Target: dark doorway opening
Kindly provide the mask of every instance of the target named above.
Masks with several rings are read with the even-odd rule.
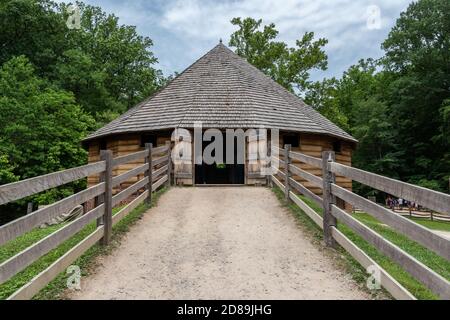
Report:
[[[221,164],[215,163],[211,164],[207,164],[203,161],[201,165],[195,165],[195,184],[245,184],[245,164],[238,164],[237,149],[237,139],[235,139],[234,148],[234,164],[228,164],[225,163]],[[227,156],[225,134],[222,135],[223,141],[223,161],[226,162]],[[202,154],[207,146],[214,141],[203,141],[202,150]]]

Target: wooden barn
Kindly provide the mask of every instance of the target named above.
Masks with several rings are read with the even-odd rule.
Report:
[[[154,147],[162,146],[170,141],[174,129],[183,128],[193,132],[195,122],[201,122],[203,130],[210,128],[220,129],[224,132],[228,129],[273,128],[279,130],[279,144],[281,149],[286,144],[291,144],[292,150],[316,157],[321,157],[322,151],[331,150],[336,151],[336,161],[351,166],[352,151],[355,147],[356,140],[305,103],[296,96],[275,82],[221,43],[194,63],[162,89],[115,120],[90,135],[84,140],[84,144],[89,151],[89,162],[99,161],[99,149],[111,149],[116,157],[142,150],[146,143],[152,143]],[[224,165],[196,164],[190,159],[182,165],[174,165],[172,180],[178,185],[228,184],[251,185],[265,184],[267,180],[258,173],[263,162],[251,163],[253,149],[251,137],[246,137],[245,159],[243,164]],[[190,137],[184,137],[183,141],[193,152],[199,148],[205,148],[205,143],[198,145]],[[142,163],[122,165],[115,169],[115,176]],[[351,189],[351,181],[337,176],[337,183],[343,187]],[[298,165],[316,175],[321,175],[321,171],[305,164]],[[307,182],[300,180],[307,187],[317,194],[321,194],[321,189],[315,188]],[[97,183],[99,177],[89,177],[89,184]],[[267,135],[267,144],[270,144],[271,135]]]

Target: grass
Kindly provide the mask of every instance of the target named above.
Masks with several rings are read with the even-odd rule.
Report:
[[[96,229],[95,220],[75,235],[36,261],[28,267],[0,286],[0,300],[5,299],[31,280],[31,279],[44,270],[55,261],[80,242]],[[92,247],[72,264],[81,267],[82,276],[87,275],[95,257],[103,254],[107,254],[120,243],[121,238],[137,220],[141,218],[147,209],[155,205],[158,199],[167,189],[164,188],[153,194],[151,206],[144,203],[140,205],[113,227],[113,231],[111,245],[106,247],[97,244]],[[0,248],[0,263],[11,257],[55,231],[64,226],[64,224],[60,224],[42,229],[37,228],[9,242]],[[62,273],[51,282],[36,295],[33,299],[60,299],[66,287],[66,283],[68,275]],[[116,214],[122,207],[118,207],[113,209],[113,214]]]
[[[450,279],[450,262],[415,242],[397,232],[389,227],[384,225],[366,213],[359,213],[352,215],[357,219],[402,249],[410,254],[446,279]],[[415,296],[419,299],[438,299],[438,297],[422,284],[413,278],[410,274],[405,271],[397,264],[379,252],[375,247],[371,245],[345,225],[340,223],[337,228],[342,232],[400,283]],[[321,236],[322,231],[302,210],[292,203],[288,205],[295,213],[300,222],[310,229],[315,233],[318,233],[317,237]],[[344,256],[346,258],[349,270],[357,281],[362,281],[361,276],[364,280],[368,277],[365,271],[361,275],[359,269],[353,265],[355,263],[359,265],[357,262]],[[439,230],[448,230],[448,223],[444,222],[426,221],[418,219],[413,219],[417,222],[427,227]],[[322,208],[312,201],[302,196],[298,196],[319,214],[322,215]],[[275,187],[275,193],[277,193],[279,198],[283,198],[283,192]]]

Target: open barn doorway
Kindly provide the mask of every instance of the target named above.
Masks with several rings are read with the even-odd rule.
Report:
[[[195,185],[203,185],[207,184],[212,185],[238,185],[245,184],[245,164],[238,164],[237,153],[237,139],[235,139],[233,154],[234,158],[233,164],[219,163],[208,164],[203,161],[201,165],[195,165]],[[227,159],[227,150],[225,140],[225,134],[222,133],[223,142],[223,160]],[[211,142],[209,141],[203,141],[202,146],[202,154],[204,153],[205,149]]]

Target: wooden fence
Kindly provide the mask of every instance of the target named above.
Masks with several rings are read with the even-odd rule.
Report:
[[[7,299],[30,299],[92,246],[98,242],[104,245],[108,244],[110,240],[113,226],[144,201],[150,203],[152,193],[164,184],[171,184],[171,161],[169,145],[153,148],[151,144],[146,144],[145,150],[116,158],[112,158],[112,151],[102,149],[100,161],[83,166],[0,186],[0,205],[13,201],[96,174],[100,174],[100,183],[20,218],[0,226],[0,245],[4,244],[79,205],[95,199],[95,207],[87,213],[65,225],[61,228],[0,264],[0,284],[4,283],[18,273],[80,231],[90,223],[96,219],[97,228],[84,239]],[[113,177],[113,167],[144,158],[146,163],[117,176]],[[138,177],[138,181],[113,196],[113,188],[134,177]],[[136,193],[137,197],[113,215],[111,210]]]
[[[446,214],[450,214],[450,195],[438,192],[385,177],[351,167],[335,162],[335,153],[330,151],[323,152],[321,159],[290,151],[290,146],[286,145],[284,149],[276,149],[279,158],[272,156],[272,163],[278,163],[281,170],[272,166],[276,173],[271,176],[271,181],[284,190],[286,199],[290,199],[296,204],[317,224],[323,229],[326,245],[334,247],[339,244],[347,251],[364,267],[375,266],[380,270],[380,283],[397,299],[416,299],[412,295],[373,260],[337,229],[337,221],[343,223],[418,280],[443,299],[450,299],[450,282],[406,252],[371,229],[340,208],[336,204],[336,197],[359,208],[379,221],[450,261],[450,241],[415,222],[380,205],[335,184],[335,175],[343,176],[368,186],[419,204],[434,211]],[[322,177],[315,176],[290,163],[293,159],[322,169]],[[323,189],[323,196],[321,197],[313,193],[291,176],[296,175]],[[323,217],[318,214],[296,195],[293,191],[298,192],[322,206],[323,210]]]

